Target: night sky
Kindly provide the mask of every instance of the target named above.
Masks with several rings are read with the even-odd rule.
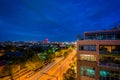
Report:
[[[105,30],[109,29],[115,26],[120,24],[120,0],[0,0],[0,41],[9,41],[7,40],[14,41],[34,41],[32,40],[42,41],[46,38],[47,38],[51,41],[75,41],[78,34],[82,35],[85,31]]]

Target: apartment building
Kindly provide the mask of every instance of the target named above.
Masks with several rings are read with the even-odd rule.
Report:
[[[86,32],[84,32],[84,40],[79,40],[77,43],[77,80],[120,80],[120,30],[105,30],[103,31]]]

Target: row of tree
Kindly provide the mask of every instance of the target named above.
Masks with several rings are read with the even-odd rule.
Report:
[[[25,49],[22,47],[16,49],[15,50],[12,45],[11,49],[9,45],[9,49],[8,50],[14,49],[13,50],[15,51],[19,51],[23,53],[23,54],[22,56],[18,56],[14,55],[7,56],[7,58],[4,58],[2,59],[6,59],[7,63],[7,64],[4,68],[0,74],[1,75],[0,77],[11,76],[15,73],[25,68],[29,69],[27,70],[31,70],[35,71],[39,69],[45,65],[53,61],[55,61],[53,60],[57,57],[65,56],[66,58],[66,55],[69,55],[67,54],[73,50],[71,48],[67,49],[64,49],[56,50],[56,48],[50,47],[46,50],[42,50],[40,47],[40,51],[35,49],[36,48],[31,48]],[[39,49],[38,46],[37,49]]]
[[[69,66],[71,67],[66,71],[67,72],[63,74],[63,80],[76,80],[76,76],[75,69],[74,68],[75,64]]]

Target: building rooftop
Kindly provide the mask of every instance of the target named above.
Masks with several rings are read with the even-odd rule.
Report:
[[[84,34],[90,33],[94,33],[92,34],[97,33],[108,33],[111,32],[109,33],[114,32],[112,33],[116,32],[114,33],[120,33],[120,30],[101,30],[99,31],[94,31],[84,32]]]

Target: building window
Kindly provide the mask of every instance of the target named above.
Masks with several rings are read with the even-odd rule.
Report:
[[[107,77],[109,74],[109,72],[105,70],[100,70],[100,76],[105,77]]]
[[[85,40],[97,40],[97,35],[96,34],[93,34],[89,35],[85,35]]]
[[[100,80],[119,80],[120,78],[120,74],[119,76],[120,72],[119,71],[115,71],[111,70],[113,71],[107,70],[100,70]]]
[[[83,50],[89,50],[89,46],[88,45],[84,45],[86,46],[83,46]]]
[[[79,48],[79,50],[92,51],[96,51],[96,45],[80,45]]]
[[[116,34],[116,41],[117,39],[120,40],[120,34]]]
[[[96,61],[96,56],[94,55],[92,55],[80,54],[80,60],[91,61]]]
[[[90,50],[92,51],[96,51],[96,46],[94,45],[90,45]]]
[[[120,45],[100,45],[99,48],[100,53],[120,53]]]
[[[80,75],[82,76],[86,76],[94,78],[95,76],[95,68],[91,67],[81,66],[80,69]]]

